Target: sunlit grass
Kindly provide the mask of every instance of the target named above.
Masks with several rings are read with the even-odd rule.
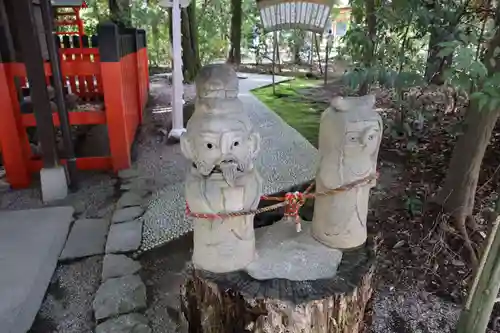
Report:
[[[319,80],[312,80],[297,78],[293,80],[284,82],[276,85],[276,95],[274,95],[272,86],[270,86],[253,90],[252,93],[256,96],[272,110],[278,114],[281,118],[305,137],[312,144],[317,147],[318,140],[319,124],[321,113],[326,107],[324,103],[316,103],[306,99],[300,91],[302,89],[319,85],[323,82]]]

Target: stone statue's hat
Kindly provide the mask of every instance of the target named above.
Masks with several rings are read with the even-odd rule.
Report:
[[[195,111],[193,116],[205,118],[199,121],[207,121],[207,117],[224,115],[228,117],[231,113],[234,117],[244,118],[243,106],[238,97],[238,92],[239,84],[236,72],[232,66],[225,64],[212,64],[202,67],[197,76],[195,81],[197,94],[195,102]]]
[[[359,97],[336,97],[331,100],[330,105],[335,111],[340,112],[348,112],[352,110],[363,110],[367,109],[372,110],[375,105],[375,95],[366,95]]]
[[[238,78],[236,72],[232,66],[225,64],[211,64],[203,67],[199,72],[195,80],[196,88],[197,98],[201,99],[206,98],[236,98],[238,94],[239,86]]]

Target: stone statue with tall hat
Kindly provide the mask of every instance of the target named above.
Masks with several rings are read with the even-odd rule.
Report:
[[[262,181],[253,163],[260,149],[260,135],[254,131],[251,121],[243,110],[243,106],[238,97],[238,78],[233,68],[224,64],[212,64],[202,68],[196,80],[197,94],[194,113],[187,124],[187,132],[181,136],[181,147],[183,154],[193,163],[187,175],[185,191],[186,199],[189,210],[198,214],[207,214],[208,218],[204,217],[193,217],[194,238],[193,263],[196,268],[218,273],[230,272],[242,269],[255,259],[255,240],[252,214],[238,216],[224,217],[219,213],[244,212],[256,209],[259,203],[262,189]]]

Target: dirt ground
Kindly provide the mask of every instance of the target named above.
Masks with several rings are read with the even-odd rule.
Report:
[[[446,302],[458,306],[464,301],[473,274],[463,242],[449,217],[433,201],[446,174],[449,161],[457,136],[461,134],[460,122],[467,106],[467,100],[447,89],[430,86],[424,89],[415,89],[407,94],[408,105],[407,120],[413,132],[411,136],[394,133],[399,115],[396,103],[392,100],[388,91],[381,89],[373,89],[377,97],[376,105],[382,113],[386,127],[379,157],[380,185],[387,184],[390,188],[380,201],[375,193],[369,219],[368,226],[371,233],[379,236],[382,242],[379,254],[378,280],[380,285],[392,285],[396,288],[414,288],[437,297]],[[483,212],[491,210],[498,197],[497,188],[500,180],[499,167],[500,158],[499,125],[497,125],[483,161],[475,203],[474,217],[482,230],[473,235],[476,246],[480,246],[486,236],[487,227]],[[323,87],[303,92],[306,98],[326,102],[336,95],[350,94],[339,81]],[[491,332],[500,332],[498,328],[494,329],[500,307],[496,306],[490,324]],[[391,181],[384,180],[389,169]]]

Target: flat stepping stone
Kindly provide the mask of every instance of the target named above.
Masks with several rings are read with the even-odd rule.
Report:
[[[109,229],[109,220],[99,219],[83,219],[75,221],[65,245],[65,246],[58,260],[65,260],[76,259],[104,253],[106,241],[106,236]]]
[[[136,194],[142,198],[143,198],[152,193],[153,192],[147,189],[134,189],[129,192]]]
[[[148,324],[148,320],[142,314],[132,313],[108,320],[102,323],[96,327],[96,333],[151,333],[152,331]]]
[[[52,207],[42,209],[11,211],[0,211],[0,332],[28,332],[39,310],[56,268],[58,259],[66,241],[73,218],[74,207]]]
[[[146,178],[135,178],[133,179],[127,179],[121,184],[120,189],[123,191],[132,191],[134,192],[146,190],[152,192],[155,188],[155,183],[153,180]]]
[[[128,179],[139,177],[140,175],[139,171],[135,169],[125,169],[127,170],[122,170],[118,172],[118,177],[125,180]]]
[[[112,222],[115,223],[121,223],[125,222],[132,221],[143,215],[145,211],[142,207],[125,207],[127,208],[122,208],[115,211],[112,217]]]
[[[125,192],[120,198],[117,203],[117,208],[123,208],[128,207],[141,206],[143,202],[143,198],[140,195],[133,192]]]
[[[107,254],[104,258],[103,262],[102,279],[103,281],[112,278],[120,277],[137,273],[141,268],[141,266],[139,262],[133,260],[125,255]]]
[[[142,239],[142,221],[136,220],[134,221],[116,224],[111,225],[106,245],[106,253],[121,253],[135,251],[140,247]]]
[[[126,183],[125,183],[120,186],[120,190],[125,191],[135,191],[133,192],[140,190],[147,191],[151,191],[149,190],[153,187],[151,185],[143,184],[142,184],[137,181],[132,181],[134,182]]]
[[[96,333],[152,333],[151,329],[148,325],[148,320],[143,315],[135,313],[125,315],[112,319],[108,320],[102,323],[96,327]]]
[[[146,287],[138,275],[130,275],[123,277],[110,279],[104,282],[98,289],[93,303],[93,307],[95,314],[95,318],[99,320],[140,310],[146,308]]]

